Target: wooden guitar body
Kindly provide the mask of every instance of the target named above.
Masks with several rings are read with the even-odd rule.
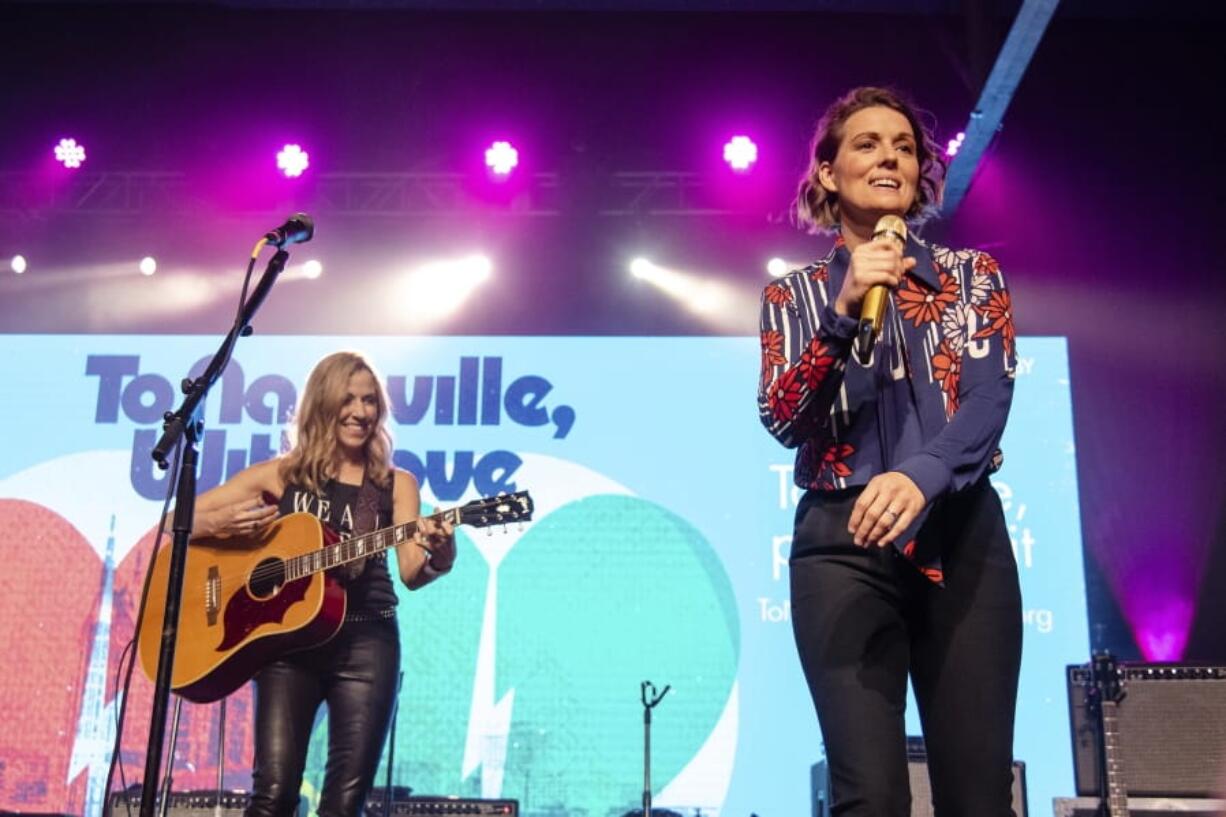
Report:
[[[261,539],[200,539],[189,544],[182,595],[178,635],[171,686],[176,693],[193,702],[211,702],[230,694],[253,676],[264,665],[285,653],[320,644],[334,636],[343,622],[346,606],[345,589],[328,573],[320,571],[286,581],[284,563],[292,557],[303,556],[340,541],[338,535],[310,513],[294,513],[276,520]],[[169,544],[156,553],[145,619],[142,623],[139,641],[142,666],[149,677],[155,677],[162,631],[170,553]]]

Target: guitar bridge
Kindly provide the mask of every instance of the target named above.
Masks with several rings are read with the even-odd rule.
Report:
[[[217,624],[220,603],[220,578],[218,566],[211,566],[208,571],[205,592],[205,609],[209,627]]]

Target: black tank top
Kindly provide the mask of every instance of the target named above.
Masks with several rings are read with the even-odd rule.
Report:
[[[353,536],[360,487],[331,480],[324,485],[322,494],[317,494],[297,485],[287,486],[278,506],[280,515],[298,512],[306,512],[317,516],[345,540]],[[359,577],[346,583],[347,599],[347,617],[386,614],[394,609],[398,602],[388,569],[387,556],[390,551],[384,551],[367,558],[365,568]],[[387,488],[379,489],[379,503],[375,530],[392,525],[392,491],[390,482]]]

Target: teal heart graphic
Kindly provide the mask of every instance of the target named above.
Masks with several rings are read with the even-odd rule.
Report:
[[[594,817],[625,814],[642,799],[643,717],[639,683],[647,679],[673,688],[653,714],[652,749],[653,788],[657,793],[690,762],[712,732],[729,699],[737,668],[740,636],[733,590],[719,558],[698,530],[668,509],[633,496],[599,495],[566,504],[535,523],[514,546],[498,569],[495,700],[514,690],[500,796],[519,800],[523,815],[584,814]],[[400,615],[404,677],[396,739],[395,784],[412,786],[416,792],[480,796],[482,768],[461,778],[488,570],[464,528],[456,538],[460,553],[454,573],[417,593],[402,592]],[[313,735],[305,788],[313,796],[321,783],[326,749],[324,717]],[[376,783],[382,785],[387,770],[380,768]]]

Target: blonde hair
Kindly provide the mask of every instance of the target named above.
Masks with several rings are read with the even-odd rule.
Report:
[[[326,356],[316,364],[309,376],[288,431],[292,448],[281,458],[279,473],[286,484],[300,485],[314,492],[320,492],[327,481],[333,477],[337,456],[336,424],[348,393],[349,379],[360,371],[369,372],[375,380],[378,411],[373,430],[365,445],[366,474],[377,486],[387,487],[392,471],[392,439],[386,425],[388,414],[388,399],[380,377],[370,362],[358,352],[342,351]]]
[[[793,207],[794,220],[812,233],[831,231],[840,221],[838,196],[821,185],[819,175],[821,164],[835,160],[844,135],[844,126],[852,115],[865,108],[881,106],[895,110],[906,117],[915,135],[920,175],[920,182],[916,197],[904,217],[912,223],[919,223],[934,213],[940,203],[947,162],[943,153],[934,140],[931,131],[922,120],[931,116],[908,101],[899,93],[889,88],[862,86],[853,89],[830,105],[819,121],[811,144],[809,166],[799,184]]]

